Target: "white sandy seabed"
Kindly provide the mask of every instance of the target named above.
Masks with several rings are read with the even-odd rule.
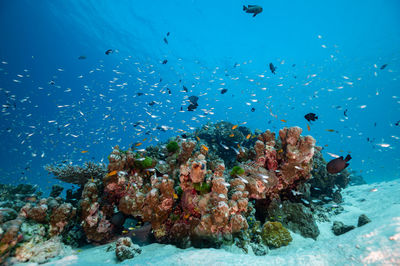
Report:
[[[270,250],[266,256],[257,256],[250,254],[244,254],[234,249],[230,250],[222,249],[197,249],[191,248],[183,250],[170,245],[153,244],[142,247],[142,253],[134,258],[120,262],[116,261],[115,251],[107,252],[107,245],[90,248],[84,250],[50,262],[44,265],[110,265],[114,264],[125,265],[247,265],[400,265],[400,178],[394,181],[355,186],[351,186],[342,191],[344,211],[335,217],[331,217],[331,222],[318,224],[321,233],[316,241],[302,237],[297,234],[291,232],[293,240],[288,246],[274,250]],[[365,214],[373,221],[339,236],[335,236],[331,230],[332,222],[337,219],[347,225],[356,225],[360,214]]]

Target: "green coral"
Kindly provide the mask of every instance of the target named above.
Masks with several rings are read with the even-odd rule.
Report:
[[[193,183],[193,185],[194,189],[202,195],[205,194],[209,193],[211,190],[211,185],[205,182],[201,182],[203,183]]]
[[[170,141],[166,146],[167,149],[169,153],[174,153],[178,151],[180,147],[179,148],[179,144],[175,141]]]
[[[244,174],[245,170],[244,172],[244,169],[239,166],[234,166],[231,172],[230,173],[231,176],[235,176]]]
[[[263,243],[273,248],[279,248],[279,247],[288,245],[292,240],[292,238],[289,231],[285,228],[284,228],[280,222],[273,222],[267,221],[264,225],[262,229],[261,235]]]
[[[136,168],[142,169],[151,168],[153,165],[153,159],[149,157],[146,156],[144,160],[135,160],[134,164]]]

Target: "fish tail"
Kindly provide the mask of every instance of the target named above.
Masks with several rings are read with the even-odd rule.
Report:
[[[353,158],[348,154],[345,159],[345,162],[347,162]]]
[[[248,8],[247,7],[243,5],[243,11],[247,11]]]

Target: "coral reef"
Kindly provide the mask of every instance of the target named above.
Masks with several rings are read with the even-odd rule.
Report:
[[[58,179],[68,183],[80,185],[84,185],[88,180],[95,179],[100,179],[106,174],[106,170],[104,165],[99,165],[92,162],[85,162],[83,167],[79,166],[65,165],[61,166],[51,165],[46,165],[45,168],[48,172],[52,174]]]
[[[20,231],[20,227],[23,221],[22,219],[18,218],[17,219],[11,220],[1,224],[0,245],[0,264],[3,264],[13,249],[19,242],[23,240],[23,235],[18,231]]]
[[[262,237],[262,241],[267,245],[272,248],[279,248],[279,247],[288,245],[292,240],[292,238],[289,232],[286,228],[284,228],[280,222],[271,222],[267,221],[263,226],[261,235]]]

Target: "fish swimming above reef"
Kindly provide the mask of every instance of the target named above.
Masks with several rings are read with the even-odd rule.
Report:
[[[169,61],[166,59],[164,60],[163,60],[162,64],[165,64]]]
[[[316,121],[318,118],[318,116],[314,113],[309,113],[304,116],[305,118],[308,122],[312,121]]]
[[[275,75],[275,70],[276,72],[277,67],[274,66],[273,63],[270,63],[269,66],[270,69],[273,74]]]
[[[349,155],[348,154],[344,160],[342,155],[338,158],[332,160],[328,163],[326,167],[327,171],[331,174],[335,174],[340,172],[350,165],[348,164],[350,163],[346,163],[352,159],[353,158]]]
[[[188,107],[188,111],[192,111],[196,109],[198,107],[198,103],[197,102],[199,98],[196,96],[191,96],[189,97],[190,105]]]
[[[107,49],[109,50],[105,51],[105,54],[108,55],[113,53],[113,50],[111,49]]]
[[[226,89],[222,89],[221,92],[221,94],[225,94],[228,90]]]
[[[79,60],[83,60],[87,58],[86,56],[82,55],[78,57]]]
[[[381,66],[380,69],[382,70],[386,68],[388,64],[385,64]]]
[[[253,13],[253,17],[255,17],[255,16],[263,11],[263,8],[261,6],[255,5],[248,5],[247,7],[243,5],[243,11],[245,11],[247,13]]]

